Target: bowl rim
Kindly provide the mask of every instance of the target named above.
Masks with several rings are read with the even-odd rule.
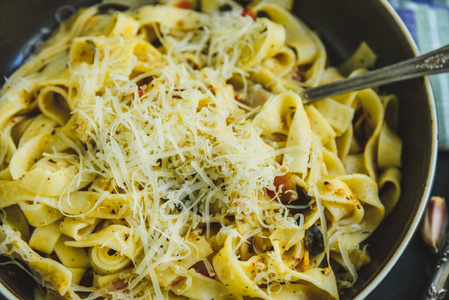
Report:
[[[3,285],[3,283],[0,283],[0,295],[4,297],[9,300],[19,300],[10,290]]]
[[[388,260],[384,262],[382,269],[376,274],[375,278],[368,282],[362,290],[358,291],[354,299],[360,300],[365,298],[374,291],[377,286],[381,283],[397,263],[412,239],[420,223],[431,194],[432,187],[434,182],[434,175],[436,171],[438,148],[438,132],[436,106],[432,86],[428,77],[424,77],[424,86],[426,91],[431,123],[431,139],[430,162],[425,183],[425,188],[419,206],[407,231],[399,246],[395,250]],[[401,18],[388,0],[379,0],[386,12],[394,19],[396,24],[402,32],[415,56],[419,55],[420,51],[410,32]],[[21,300],[18,296],[0,281],[0,297],[4,297],[8,300]]]
[[[16,297],[16,295],[1,282],[0,283],[0,295],[4,297],[8,300],[20,300],[20,299]]]
[[[431,137],[430,162],[425,183],[424,193],[421,198],[420,204],[406,233],[400,244],[385,262],[381,270],[377,274],[374,279],[367,283],[364,289],[359,291],[354,299],[360,300],[366,298],[385,278],[397,263],[412,239],[420,223],[428,202],[430,198],[436,170],[438,150],[438,125],[435,100],[430,80],[427,75],[424,79],[424,86],[426,91],[431,123]],[[394,8],[387,0],[379,0],[385,10],[394,20],[402,32],[415,56],[419,55],[420,51],[410,32],[403,21]]]

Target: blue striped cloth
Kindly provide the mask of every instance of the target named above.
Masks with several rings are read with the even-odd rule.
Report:
[[[389,0],[407,26],[415,40],[422,53],[427,53],[449,43],[449,0]],[[449,74],[433,75],[430,78],[436,102],[439,131],[439,140],[440,148],[449,150]]]

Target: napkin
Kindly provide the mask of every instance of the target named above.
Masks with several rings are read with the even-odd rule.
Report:
[[[411,33],[420,50],[423,54],[449,44],[449,0],[390,0],[390,2],[404,22]],[[449,74],[431,75],[430,79],[434,94],[437,109],[437,113],[439,136],[439,148],[445,150],[449,150]]]

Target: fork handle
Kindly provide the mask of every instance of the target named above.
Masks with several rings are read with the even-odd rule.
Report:
[[[429,279],[428,287],[427,288],[426,293],[422,299],[425,300],[442,300],[446,298],[447,292],[447,287],[449,275],[449,235],[448,233],[443,241],[443,245],[441,251],[439,251],[439,256],[436,265],[433,269]]]
[[[304,103],[308,103],[331,96],[344,93],[387,84],[395,82],[423,76],[449,72],[449,44],[443,47],[423,55],[416,57],[385,67],[356,76],[344,79],[320,86],[308,89],[300,93]]]

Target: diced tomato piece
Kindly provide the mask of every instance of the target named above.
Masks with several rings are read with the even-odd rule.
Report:
[[[138,93],[139,97],[142,97],[146,92],[142,87],[138,87]]]
[[[242,16],[244,17],[249,16],[254,20],[256,20],[257,16],[254,10],[250,8],[246,7],[245,6],[242,10],[241,15]]]
[[[182,9],[190,9],[191,7],[191,2],[189,1],[183,0],[179,0],[181,1],[177,1],[172,4],[175,7]]]
[[[286,203],[291,201],[294,200],[291,191],[296,191],[296,184],[295,182],[292,174],[287,173],[286,175],[280,176],[275,177],[273,184],[274,184],[276,190],[275,191],[267,190],[267,193],[270,198],[276,197],[275,196],[277,192],[278,194],[281,202]]]

